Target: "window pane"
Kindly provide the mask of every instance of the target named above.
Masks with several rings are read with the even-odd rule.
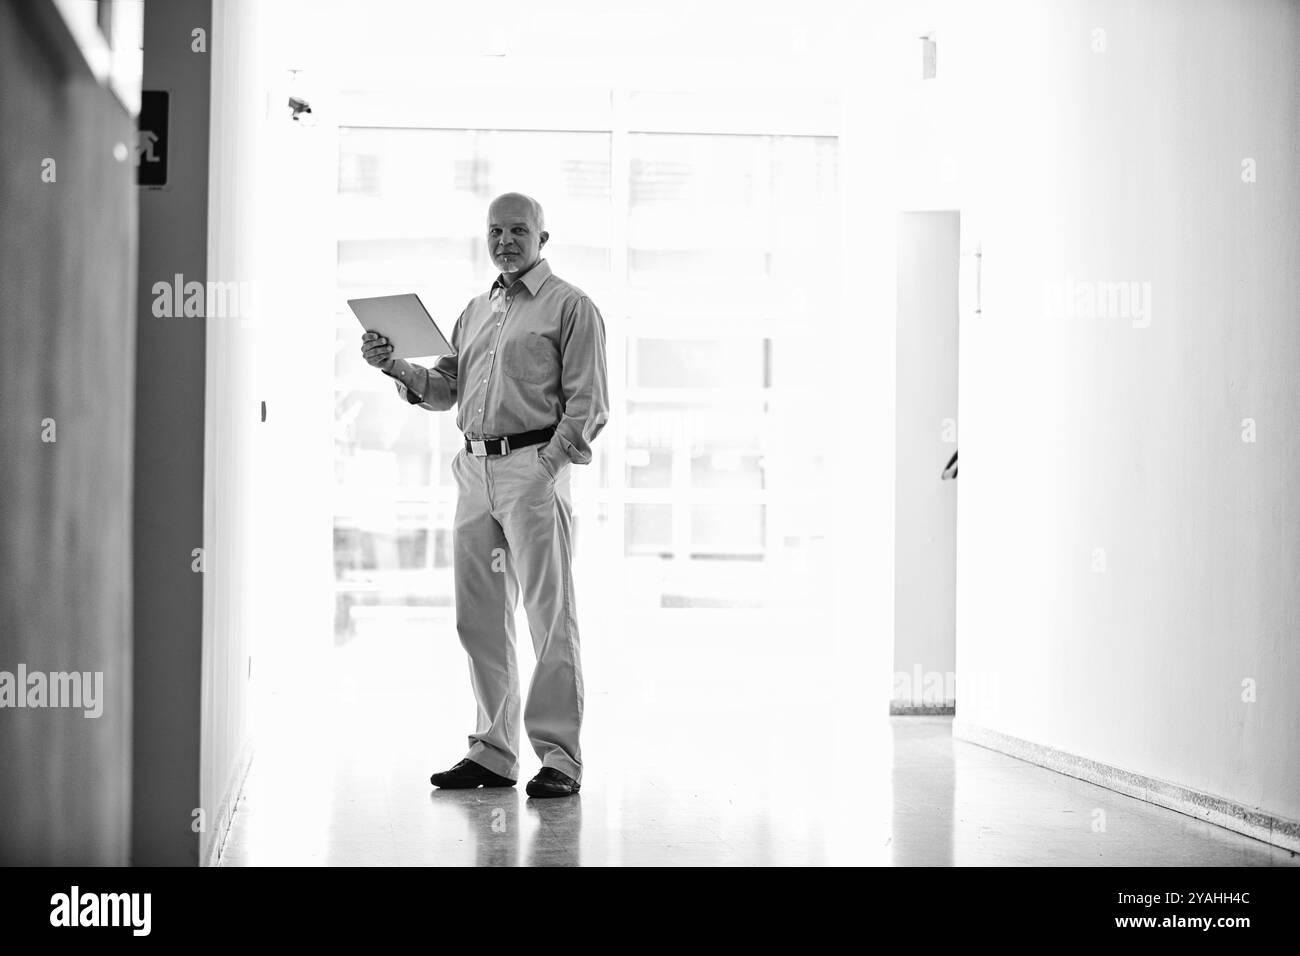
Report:
[[[691,557],[744,559],[761,557],[764,551],[765,539],[765,508],[761,505],[698,505],[691,508]]]
[[[819,576],[790,573],[790,568],[820,561],[819,544],[828,518],[827,503],[806,492],[828,483],[820,438],[828,420],[824,388],[832,358],[842,246],[835,137],[637,133],[629,136],[628,276],[626,478],[629,487],[663,495],[657,541],[669,544],[673,561],[645,567],[639,573],[658,576],[662,604],[676,606],[765,604],[779,579],[783,595]],[[628,535],[647,533],[629,517]]]
[[[630,383],[637,387],[666,388],[761,388],[768,384],[768,341],[750,336],[724,339],[665,339],[638,337],[629,341]]]
[[[665,504],[629,504],[625,510],[626,532],[625,555],[630,556],[649,556],[668,555],[672,549],[672,506]]]

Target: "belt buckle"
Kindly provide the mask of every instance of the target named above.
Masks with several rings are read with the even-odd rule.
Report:
[[[498,454],[503,455],[508,454],[509,450],[509,445],[508,438],[504,437],[499,438],[487,439],[469,439],[471,453],[479,457],[487,457],[491,454],[487,449],[486,441],[500,442],[501,449]]]

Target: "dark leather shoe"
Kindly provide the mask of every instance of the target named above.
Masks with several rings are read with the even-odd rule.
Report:
[[[528,796],[538,798],[562,797],[578,794],[581,785],[572,778],[551,767],[543,767],[539,773],[527,784],[526,791]]]
[[[480,787],[513,787],[517,782],[496,774],[466,757],[449,770],[431,775],[430,781],[435,787],[447,789],[470,789]]]

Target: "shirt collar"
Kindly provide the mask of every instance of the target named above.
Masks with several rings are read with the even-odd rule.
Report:
[[[516,278],[512,286],[522,283],[532,295],[535,295],[542,285],[552,274],[547,259],[541,258]],[[507,288],[500,273],[494,282],[490,291],[494,293],[498,289],[503,289]]]

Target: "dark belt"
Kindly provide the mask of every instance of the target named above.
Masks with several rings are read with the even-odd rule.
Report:
[[[512,449],[548,442],[557,429],[554,425],[547,428],[494,438],[476,439],[465,438],[465,447],[467,451],[478,457],[506,455]]]

